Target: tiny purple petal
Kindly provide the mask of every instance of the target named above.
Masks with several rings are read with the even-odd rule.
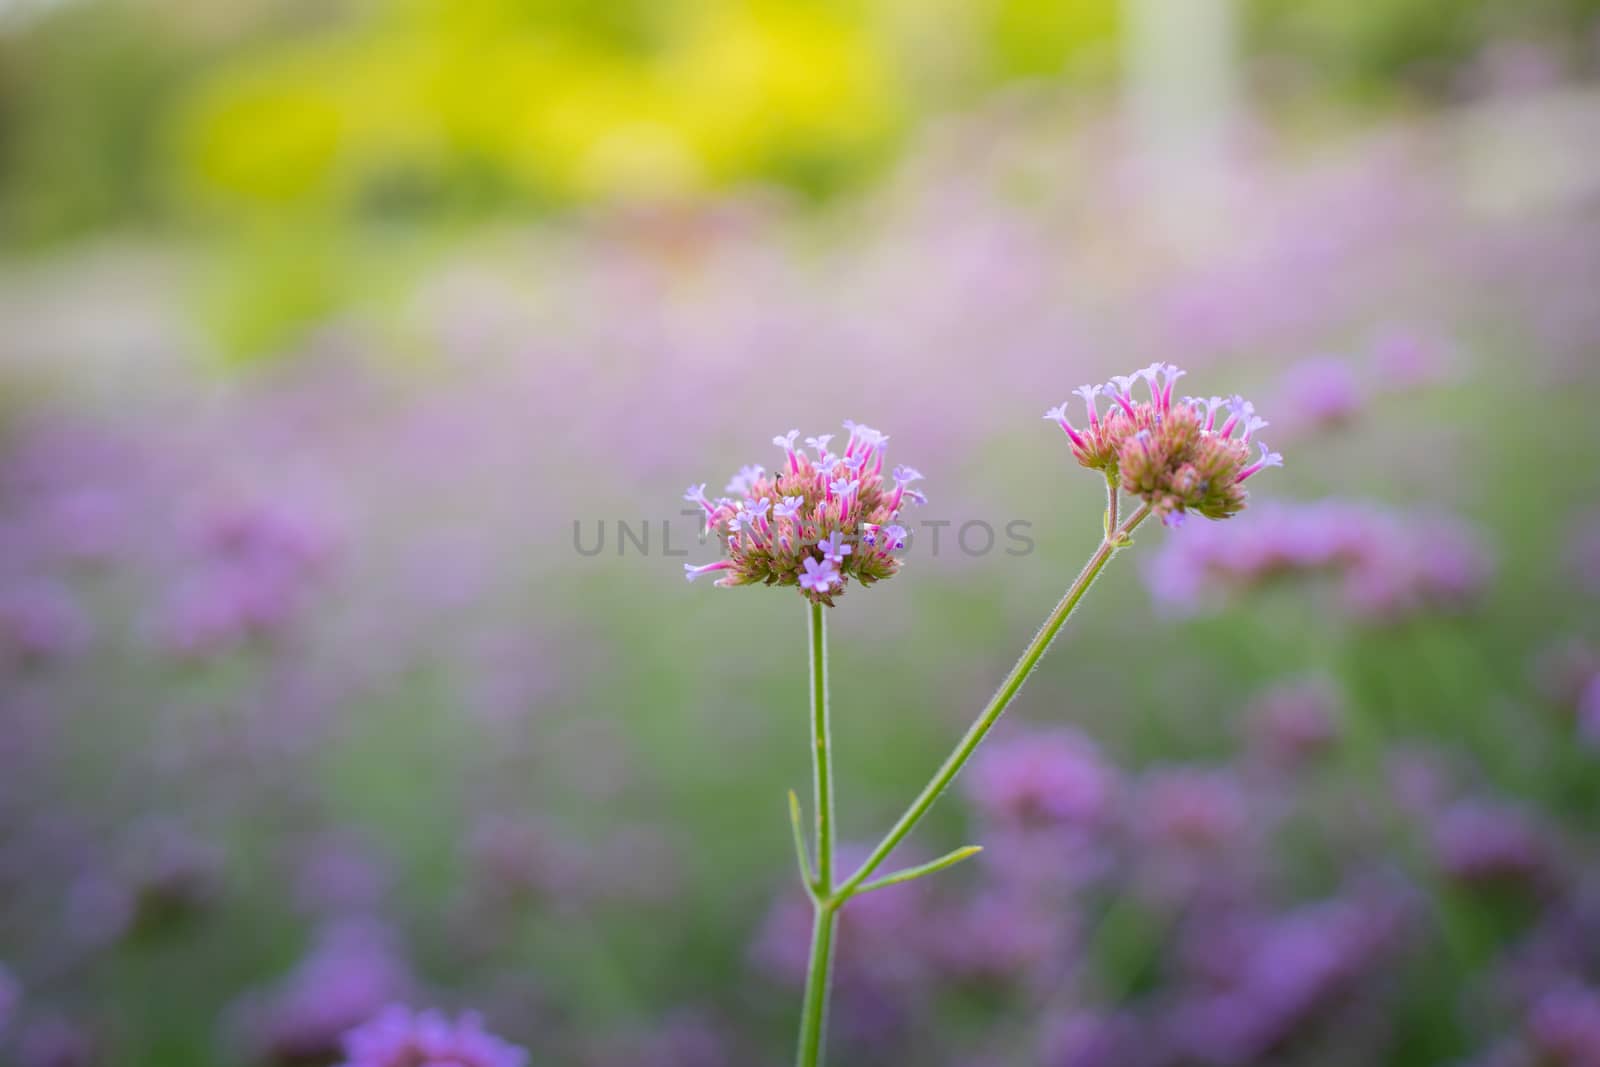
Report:
[[[842,534],[838,531],[834,531],[827,540],[820,542],[818,547],[823,553],[825,561],[838,565],[842,564],[844,557],[851,554],[853,550],[851,545],[843,541]]]
[[[813,558],[808,557],[802,561],[804,572],[799,579],[799,584],[804,589],[815,592],[826,592],[838,579],[838,575],[830,561],[819,562]]]
[[[728,484],[725,488],[725,493],[748,495],[755,485],[765,474],[765,469],[758,465],[745,465],[740,471]]]
[[[732,567],[732,562],[728,560],[723,560],[699,566],[686,563],[684,565],[686,581],[692,582],[698,577],[705,574],[728,569]]]
[[[1084,439],[1071,424],[1066,414],[1068,405],[1064,403],[1045,413],[1045,418],[1054,421],[1067,435],[1074,445],[1079,448],[1087,447]],[[1091,425],[1097,421],[1091,402]]]
[[[1240,472],[1237,481],[1241,483],[1261,470],[1268,467],[1283,467],[1283,457],[1279,454],[1270,451],[1264,442],[1257,442],[1261,452],[1260,458],[1253,464],[1245,468]]]

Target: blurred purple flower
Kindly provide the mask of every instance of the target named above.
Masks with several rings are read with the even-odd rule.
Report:
[[[17,1067],[91,1067],[99,1061],[95,1042],[85,1030],[60,1016],[50,1015],[28,1023],[17,1036],[15,1051]]]
[[[1165,1047],[1162,1037],[1149,1022],[1131,1013],[1104,1015],[1083,1013],[1074,1015],[1052,1026],[1046,1036],[1041,1054],[1042,1067],[1153,1067],[1172,1062],[1172,1052]]]
[[[0,1044],[4,1041],[11,1024],[17,1014],[23,998],[23,989],[20,983],[2,962],[0,965]]]
[[[1460,773],[1447,754],[1438,749],[1422,747],[1400,747],[1385,757],[1385,773],[1389,786],[1401,808],[1413,815],[1428,819],[1436,819],[1446,809],[1455,793]]]
[[[1458,519],[1405,517],[1368,505],[1328,500],[1310,504],[1265,506],[1230,524],[1200,526],[1169,537],[1145,565],[1146,584],[1157,601],[1177,611],[1191,613],[1220,606],[1224,594],[1244,592],[1278,579],[1324,575],[1337,578],[1343,606],[1356,619],[1369,622],[1397,622],[1423,611],[1458,611],[1473,604],[1493,575],[1493,562],[1478,532]]]
[[[840,949],[835,961],[835,980],[843,987],[882,981],[893,986],[917,979],[924,974],[926,943],[914,933],[922,928],[927,912],[918,886],[910,885],[876,891],[856,898],[839,914]],[[774,902],[752,944],[750,954],[755,967],[781,982],[796,986],[803,983],[807,970],[810,929],[810,901],[795,893],[785,893]]]
[[[1131,876],[1139,896],[1166,909],[1192,908],[1203,901],[1217,903],[1250,895],[1268,855],[1258,848],[1261,826],[1242,780],[1232,770],[1191,767],[1166,767],[1146,771],[1134,792],[1127,821],[1130,834]]]
[[[555,824],[547,820],[492,814],[480,817],[472,829],[466,846],[469,869],[487,896],[523,901],[529,898],[545,901],[568,899],[586,892],[592,866],[588,851],[566,837]]]
[[[325,519],[299,506],[283,502],[273,505],[237,506],[211,511],[198,522],[193,538],[194,559],[186,561],[186,573],[171,585],[157,618],[158,634],[170,650],[185,655],[206,656],[248,639],[269,637],[280,631],[302,607],[316,581],[323,575],[333,554],[334,538]]]
[[[1350,423],[1362,412],[1366,402],[1365,390],[1354,368],[1345,360],[1324,357],[1303,360],[1286,371],[1280,380],[1274,409],[1285,426],[1296,431],[1308,431],[1336,427]]]
[[[1600,1063],[1600,992],[1583,986],[1569,985],[1545,993],[1531,1006],[1526,1025],[1529,1041],[1544,1059],[1555,1067],[1597,1067]]]
[[[1569,712],[1579,704],[1592,678],[1600,674],[1600,650],[1581,638],[1568,638],[1545,647],[1536,654],[1530,667],[1532,681],[1542,696],[1565,712]]]
[[[1216,969],[1215,986],[1183,993],[1169,1012],[1167,1034],[1174,1047],[1185,1049],[1202,1063],[1241,1064],[1256,1062],[1307,1026],[1313,1017],[1338,1007],[1343,1000],[1360,990],[1367,977],[1385,966],[1395,949],[1405,913],[1399,897],[1373,889],[1309,906],[1257,926],[1246,944],[1235,947]]]
[[[358,836],[350,833],[330,830],[303,844],[296,852],[293,861],[296,902],[306,911],[315,915],[357,914],[367,912],[378,903],[390,881],[390,872],[379,856]]]
[[[1279,684],[1258,695],[1248,709],[1247,718],[1251,744],[1269,762],[1279,767],[1296,768],[1324,754],[1337,744],[1339,736],[1338,710],[1339,698],[1331,683],[1324,679],[1311,679]]]
[[[1573,530],[1567,551],[1568,563],[1575,577],[1587,592],[1600,597],[1600,511],[1595,511],[1578,520]]]
[[[1538,886],[1551,871],[1552,851],[1543,829],[1522,811],[1496,803],[1478,800],[1465,800],[1453,804],[1440,815],[1432,833],[1435,852],[1440,865],[1449,876],[1462,882],[1474,884],[1512,882]]]
[[[273,988],[245,996],[236,1009],[239,1031],[250,1061],[277,1065],[329,1059],[339,1052],[343,1035],[374,1017],[384,1007],[410,998],[415,982],[388,929],[369,919],[341,919],[324,926],[307,956]]]
[[[1486,1051],[1462,1063],[1460,1067],[1541,1067],[1532,1051],[1518,1041],[1503,1041],[1496,1044]]]
[[[134,926],[137,910],[135,895],[127,882],[97,868],[84,871],[67,886],[63,898],[64,921],[70,936],[85,948],[101,948],[121,940]]]
[[[1047,903],[1031,900],[1021,893],[986,888],[958,905],[942,908],[934,918],[931,934],[932,962],[940,975],[964,981],[979,981],[987,988],[998,988],[1008,984],[1033,984],[1030,980],[1046,977],[1050,964],[1065,961],[1077,920],[1072,910],[1052,901]]]
[[[1600,748],[1600,673],[1596,673],[1589,681],[1579,698],[1577,709],[1577,719],[1579,735],[1589,746]]]
[[[737,1060],[725,1027],[696,1012],[681,1010],[672,1013],[648,1030],[607,1041],[594,1062],[596,1067],[733,1067]]]
[[[1036,731],[991,740],[979,753],[963,781],[970,799],[982,814],[1003,826],[1040,827],[1066,823],[1091,826],[1101,823],[1114,803],[1120,784],[1117,770],[1103,760],[1096,745],[1078,730],[1067,727]]]
[[[1415,329],[1394,329],[1380,336],[1373,345],[1371,352],[1372,372],[1379,387],[1389,390],[1406,390],[1440,383],[1453,375],[1456,356],[1454,345],[1445,337]]]
[[[1562,81],[1565,73],[1562,55],[1551,46],[1536,40],[1507,37],[1494,40],[1485,47],[1479,56],[1476,68],[1468,74],[1468,87],[1494,97],[1528,95],[1551,90]]]
[[[128,503],[125,494],[104,486],[84,485],[55,494],[41,505],[38,537],[53,554],[69,562],[104,562],[127,550],[124,540],[128,534]]]
[[[70,590],[62,583],[41,577],[8,586],[0,586],[0,663],[9,658],[25,664],[44,663],[69,656],[82,650],[91,637],[91,623]]]
[[[1190,768],[1170,768],[1150,772],[1139,783],[1135,801],[1135,824],[1142,838],[1152,847],[1207,852],[1225,849],[1238,843],[1250,824],[1250,807],[1241,782],[1228,771]]]
[[[340,1067],[526,1067],[528,1053],[486,1032],[478,1015],[466,1013],[453,1020],[439,1013],[426,1011],[415,1013],[401,1006],[391,1006],[370,1021],[350,1031],[343,1039],[344,1060]]]

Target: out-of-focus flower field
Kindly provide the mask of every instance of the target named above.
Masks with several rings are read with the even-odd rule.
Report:
[[[942,759],[1101,535],[1102,489],[1041,414],[1080,385],[1159,359],[1183,364],[1189,392],[1250,395],[1286,465],[1251,482],[1251,507],[1230,522],[1142,527],[901,862],[976,841],[986,851],[949,873],[854,900],[841,917],[829,1062],[963,1067],[1596,1066],[1600,1059],[1600,23],[1592,3],[1236,3],[1238,99],[1213,152],[1175,158],[1130,114],[1129,3],[309,3],[9,2],[0,16],[0,1062],[20,1067],[334,1065],[347,1031],[378,1018],[356,1067],[419,1067],[382,1051],[390,1005],[473,1011],[538,1067],[751,1067],[788,1062],[812,911],[794,876],[784,796],[809,781],[804,608],[794,592],[686,585],[682,564],[710,560],[681,487],[783,460],[771,437],[866,419],[926,476],[902,576],[829,609],[840,802],[847,857],[868,848]]]

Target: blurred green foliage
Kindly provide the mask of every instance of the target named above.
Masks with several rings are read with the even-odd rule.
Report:
[[[320,6],[280,0],[231,0],[198,13],[175,0],[67,0],[1,8],[0,97],[0,232],[11,246],[142,220],[178,221],[202,229],[286,213],[331,224],[368,219],[453,217],[622,197],[690,194],[761,179],[826,194],[869,170],[915,117],[1016,78],[1071,74],[1100,81],[1115,70],[1118,0],[828,0],[622,0],[601,4],[561,0],[397,0]],[[1578,40],[1600,11],[1600,0],[1397,0],[1375,5],[1326,0],[1250,0],[1246,7],[1257,50],[1282,54],[1346,89],[1407,86],[1429,70],[1459,62],[1506,29]]]
[[[1534,39],[1579,51],[1591,50],[1600,9],[1598,0],[1385,0],[1381,3],[1354,3],[1347,0],[1252,0],[1247,6],[1253,40],[1315,73],[1320,86],[1338,93],[1392,98],[1418,94],[1437,95],[1457,92],[1461,64],[1495,41]]]
[[[228,0],[199,8],[176,0],[17,1],[0,7],[0,243],[12,252],[109,228],[152,227],[221,249],[222,264],[201,295],[201,314],[227,352],[249,359],[279,351],[349,297],[350,275],[374,265],[351,257],[353,232],[398,225],[438,229],[595,203],[698,196],[752,183],[774,183],[817,198],[854,185],[888,158],[917,120],[1021,79],[1067,79],[1103,90],[1116,72],[1121,0],[456,0]],[[1495,35],[1523,33],[1571,39],[1600,12],[1600,0],[1397,0],[1371,5],[1335,0],[1244,0],[1254,51],[1287,59],[1311,79],[1354,98],[1424,91]]]

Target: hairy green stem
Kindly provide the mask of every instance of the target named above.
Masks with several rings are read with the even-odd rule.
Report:
[[[820,1067],[822,1061],[832,964],[832,952],[839,904],[830,900],[818,900],[815,905],[813,929],[796,1062],[798,1067]]]
[[[825,607],[813,601],[810,605],[810,625],[809,630],[811,727],[813,743],[813,792],[816,842],[815,857],[816,890],[825,897],[831,892],[833,872],[833,820],[834,794],[831,766],[831,726],[829,714]]]
[[[833,841],[834,803],[831,764],[831,725],[829,720],[825,609],[822,604],[811,603],[809,629],[811,720],[816,843],[815,852],[815,879],[809,886],[815,906],[812,938],[797,1053],[797,1067],[817,1067],[821,1064],[837,907],[833,894]]]
[[[1101,544],[1048,617],[993,697],[938,771],[860,867],[832,894],[832,899],[846,900],[884,861],[895,847],[911,832],[963,768],[1020,689],[1110,559],[1127,543],[1127,538],[1150,513],[1150,507],[1144,504],[1119,528],[1109,529]],[[1116,487],[1108,482],[1109,512],[1116,507]]]

